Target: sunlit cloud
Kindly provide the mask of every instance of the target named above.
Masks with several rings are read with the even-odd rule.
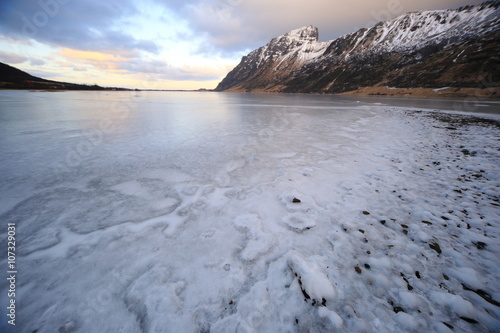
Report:
[[[217,68],[212,67],[196,66],[192,66],[186,65],[181,67],[171,68],[161,75],[163,78],[171,80],[188,81],[207,81],[216,80],[225,75],[231,68],[227,67]]]

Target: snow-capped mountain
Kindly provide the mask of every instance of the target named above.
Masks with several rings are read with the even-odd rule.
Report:
[[[341,37],[333,41],[323,42],[318,41],[318,29],[312,26],[304,27],[275,38],[266,45],[245,56],[237,67],[232,70],[215,90],[226,90],[337,93],[370,86],[413,87],[425,87],[436,88],[448,86],[459,87],[478,87],[485,86],[485,79],[492,84],[500,80],[500,1],[488,1],[476,6],[467,6],[452,10],[412,12]]]

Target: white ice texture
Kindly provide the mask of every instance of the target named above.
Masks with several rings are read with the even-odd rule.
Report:
[[[16,301],[16,331],[2,317],[1,332],[448,332],[498,332],[500,325],[499,207],[500,163],[498,115],[467,115],[415,107],[418,100],[397,100],[406,106],[392,107],[380,98],[375,105],[357,97],[222,93],[100,92],[0,92],[0,155],[0,210],[3,238],[7,223],[16,223],[17,264]],[[6,280],[1,285],[1,307],[7,309]],[[7,264],[5,255],[1,256],[1,268]],[[450,101],[451,108],[461,101]]]

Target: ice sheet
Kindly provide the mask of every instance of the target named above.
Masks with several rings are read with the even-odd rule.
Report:
[[[8,222],[16,223],[18,247],[17,332],[327,332],[375,332],[470,331],[496,331],[500,325],[499,207],[500,163],[498,122],[483,122],[465,115],[357,102],[336,97],[292,95],[209,93],[142,93],[132,96],[122,93],[18,93],[13,97],[2,91],[1,155],[2,229]],[[97,129],[94,140],[88,151],[83,150],[89,131]],[[127,106],[128,113],[113,113],[113,105]],[[3,282],[1,306],[5,308],[6,286]],[[80,149],[78,163],[67,156]],[[0,325],[3,332],[11,329],[4,318]],[[22,108],[11,101],[21,97],[25,101]],[[99,129],[104,118],[112,125]],[[498,121],[498,116],[483,116]]]

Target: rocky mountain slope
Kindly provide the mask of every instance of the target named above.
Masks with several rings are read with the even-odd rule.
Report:
[[[387,87],[410,88],[420,87],[427,88],[455,87],[488,88],[500,85],[500,1],[489,1],[476,6],[467,6],[452,10],[414,12],[341,37],[332,41],[318,42],[318,29],[312,26],[304,27],[275,38],[271,42],[243,57],[241,63],[220,82],[216,90],[297,92],[312,93],[338,93],[351,91],[364,87],[382,86]]]

